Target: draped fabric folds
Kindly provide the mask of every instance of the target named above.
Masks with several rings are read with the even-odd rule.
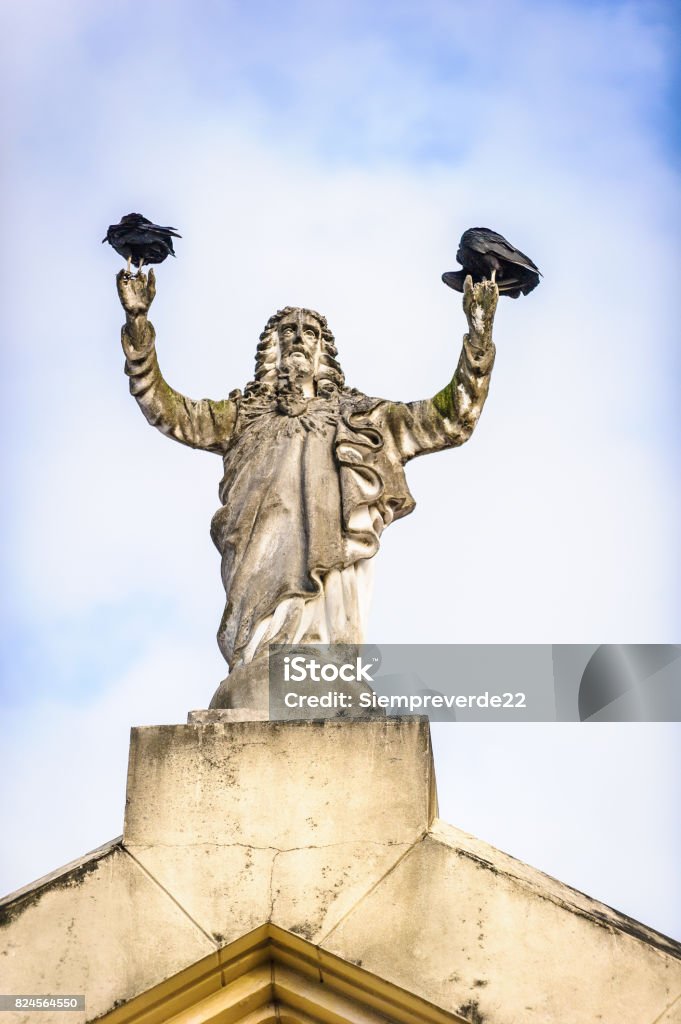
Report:
[[[369,414],[382,403],[354,391],[331,397],[310,399],[304,416],[286,417],[269,403],[239,419],[225,459],[220,495],[223,505],[213,518],[210,533],[222,556],[222,578],[228,598],[217,639],[229,665],[253,659],[264,645],[274,642],[359,642],[366,610],[363,595],[370,572],[359,564],[377,553],[381,532],[395,516],[409,513],[414,504],[402,472],[399,493],[386,492],[384,465],[387,450],[382,433]]]
[[[250,662],[272,643],[358,643],[363,640],[371,566],[384,528],[415,508],[405,479],[404,464],[413,457],[460,445],[470,437],[486,399],[494,356],[494,345],[474,346],[466,335],[454,377],[435,398],[403,404],[369,397],[354,389],[320,386],[317,396],[290,402],[264,381],[221,401],[189,399],[167,385],[157,364],[154,327],[146,320],[138,327],[123,327],[122,339],[130,388],[147,420],[168,436],[184,444],[222,455],[224,463],[219,509],[212,519],[211,535],[221,554],[226,603],[218,633],[218,643],[231,669]]]

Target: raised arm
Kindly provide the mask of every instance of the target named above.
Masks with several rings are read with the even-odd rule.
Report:
[[[495,349],[492,339],[492,327],[499,294],[495,283],[486,280],[474,285],[471,278],[467,276],[464,287],[463,307],[468,321],[469,332],[464,335],[462,349],[455,372],[449,384],[430,399],[402,404],[385,403],[382,413],[402,460],[460,445],[469,439],[479,418],[487,396],[495,354]]]
[[[166,383],[159,368],[155,347],[155,329],[146,316],[156,291],[154,270],[150,269],[148,277],[141,273],[133,277],[122,270],[116,277],[119,297],[126,314],[126,323],[122,329],[121,340],[126,359],[125,372],[130,378],[130,390],[148,422],[173,439],[189,446],[219,453],[224,452],[229,442],[236,416],[236,407],[233,401],[192,400],[175,391]]]

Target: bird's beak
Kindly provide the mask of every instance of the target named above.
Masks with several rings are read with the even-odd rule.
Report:
[[[102,238],[102,244],[106,242],[107,240],[106,236],[103,240]]]

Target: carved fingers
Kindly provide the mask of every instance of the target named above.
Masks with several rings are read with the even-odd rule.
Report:
[[[463,302],[463,306],[466,317],[470,320],[470,313],[473,301],[473,284],[471,275],[467,275],[464,281]]]
[[[463,308],[468,321],[470,331],[472,335],[480,337],[491,334],[492,327],[499,296],[499,292],[496,283],[486,280],[473,284],[471,276],[467,276],[464,283],[464,289]]]
[[[154,270],[150,269],[149,274],[139,273],[135,275],[128,274],[126,270],[121,270],[116,277],[117,289],[120,301],[127,314],[132,317],[146,314],[156,294],[156,284]]]

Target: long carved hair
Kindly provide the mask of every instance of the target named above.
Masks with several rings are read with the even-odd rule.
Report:
[[[277,366],[279,348],[278,327],[284,317],[297,311],[298,307],[286,307],[270,317],[259,339],[256,354],[254,379],[247,384],[243,398],[255,398],[290,391],[291,385],[288,375]],[[300,312],[313,316],[318,322],[321,329],[321,349],[318,368],[315,374],[318,396],[329,397],[345,388],[345,378],[338,360],[334,337],[324,316],[313,310],[302,308]]]

